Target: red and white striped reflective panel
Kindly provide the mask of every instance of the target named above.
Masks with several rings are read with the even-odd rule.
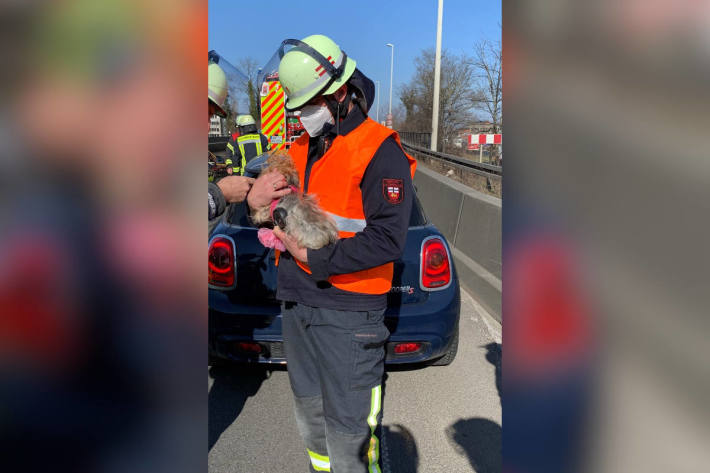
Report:
[[[502,144],[502,134],[480,134],[476,135],[469,135],[469,145],[478,144]]]
[[[326,71],[321,64],[314,70],[319,74],[319,78],[320,77],[326,73]],[[331,64],[335,65],[335,60],[330,56],[328,56],[327,59]]]

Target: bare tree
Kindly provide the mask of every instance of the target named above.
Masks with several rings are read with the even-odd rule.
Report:
[[[472,60],[465,56],[459,56],[453,55],[444,50],[441,57],[441,69],[439,114],[439,141],[437,149],[446,150],[452,146],[457,132],[470,124],[473,119],[472,111],[474,95],[473,84],[474,80]],[[412,80],[401,88],[399,95],[406,112],[406,120],[401,131],[408,131],[427,132],[431,131],[431,122],[433,105],[434,64],[435,54],[433,49],[423,50],[415,60],[416,70]]]
[[[244,92],[248,98],[249,102],[249,112],[256,121],[259,128],[260,128],[260,119],[258,107],[257,86],[257,76],[259,68],[259,64],[257,60],[251,57],[247,57],[239,60],[239,69],[246,75],[247,80],[242,87]]]
[[[405,130],[403,128],[406,124],[406,112],[402,104],[393,105],[392,113],[393,117],[393,128],[397,130]],[[381,118],[384,114],[380,114]]]
[[[225,99],[224,110],[226,111],[226,115],[223,120],[224,126],[223,134],[230,135],[236,131],[236,119],[238,103],[237,104],[238,100],[233,100],[230,93],[228,93]]]
[[[472,106],[488,114],[492,123],[492,133],[501,133],[502,127],[502,64],[501,43],[483,40],[474,45],[474,53],[471,64],[475,70],[476,84],[476,92],[473,98]],[[492,146],[491,153],[491,158],[493,162],[498,162],[498,146]]]

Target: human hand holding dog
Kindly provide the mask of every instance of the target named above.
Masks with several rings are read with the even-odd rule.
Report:
[[[273,234],[281,240],[289,253],[295,258],[303,263],[307,263],[307,249],[303,247],[298,246],[298,244],[293,238],[289,236],[284,232],[276,225],[273,230]]]
[[[244,201],[247,196],[255,179],[241,176],[228,176],[219,180],[217,184],[225,198],[226,202],[231,203],[236,203]]]
[[[269,205],[273,199],[278,199],[290,193],[291,189],[289,188],[285,177],[279,171],[272,171],[261,175],[255,180],[251,189],[247,197],[248,206],[253,209]]]

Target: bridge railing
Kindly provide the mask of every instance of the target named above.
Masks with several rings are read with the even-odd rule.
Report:
[[[402,142],[405,142],[410,145],[422,148],[429,149],[431,142],[431,133],[419,132],[411,132],[406,131],[398,133]]]
[[[502,194],[502,167],[484,163],[480,163],[461,157],[445,153],[431,151],[427,144],[430,138],[430,133],[422,133],[404,132],[399,135],[405,151],[433,170],[481,192],[500,198]]]
[[[432,159],[444,162],[451,163],[473,170],[489,174],[500,176],[502,175],[502,167],[490,164],[477,162],[470,159],[441,152],[430,151],[431,133],[409,132],[398,132],[403,145],[418,153],[425,155]]]

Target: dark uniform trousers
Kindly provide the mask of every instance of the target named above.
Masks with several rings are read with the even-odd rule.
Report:
[[[384,323],[384,311],[343,311],[310,307],[299,303],[287,302],[282,305],[282,323],[289,378],[294,395],[296,421],[310,458],[310,471],[328,471],[336,473],[380,473],[379,448],[382,396],[381,385],[384,371],[385,343],[390,334]]]

